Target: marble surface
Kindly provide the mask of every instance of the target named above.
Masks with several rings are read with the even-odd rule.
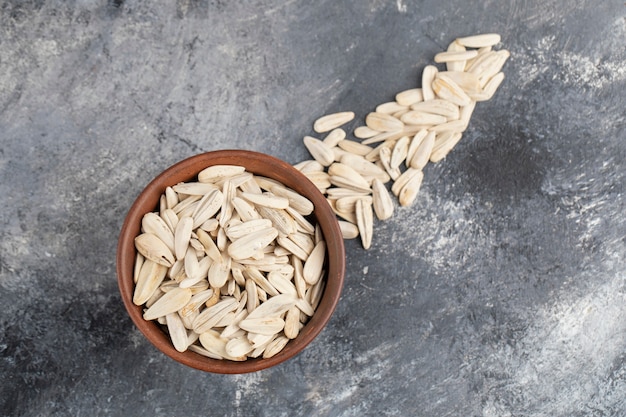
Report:
[[[626,6],[623,1],[512,0],[508,1],[268,1],[179,0],[175,2],[0,0],[0,7],[0,333],[0,414],[10,416],[207,416],[626,416],[626,223],[624,219],[626,170]],[[115,263],[117,238],[124,215],[143,186],[165,167],[199,152],[225,148],[244,148],[268,153],[294,164],[308,157],[301,141],[319,115],[342,110],[356,111],[355,128],[376,105],[391,100],[398,91],[419,86],[420,71],[457,36],[497,31],[512,57],[505,67],[506,79],[492,100],[479,104],[462,141],[443,162],[427,167],[421,193],[414,207],[397,209],[393,218],[376,224],[372,250],[364,251],[356,241],[347,241],[347,277],[341,301],[327,329],[301,354],[283,365],[253,374],[230,376],[202,373],[171,361],[145,341],[127,317],[116,286]]]

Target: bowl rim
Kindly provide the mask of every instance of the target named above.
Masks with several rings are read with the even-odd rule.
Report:
[[[157,175],[139,194],[128,211],[119,234],[116,258],[116,267],[118,286],[123,303],[132,321],[144,336],[159,350],[176,361],[198,370],[214,373],[227,374],[238,374],[259,371],[276,365],[290,359],[298,354],[315,339],[329,321],[336,308],[342,292],[345,272],[345,249],[342,235],[336,216],[320,191],[307,177],[291,165],[271,155],[254,151],[238,149],[227,149],[200,153],[177,162]],[[209,165],[231,164],[245,166],[248,171],[255,174],[275,178],[296,191],[307,196],[314,204],[313,214],[321,228],[327,244],[328,267],[326,273],[327,280],[322,298],[316,311],[295,339],[291,340],[283,350],[271,358],[250,358],[244,361],[219,360],[206,357],[191,351],[179,352],[174,348],[169,338],[156,322],[143,320],[142,306],[137,306],[131,301],[134,287],[133,276],[135,257],[134,237],[139,234],[141,219],[146,212],[157,210],[160,196],[165,192],[165,187],[196,178],[199,171]]]

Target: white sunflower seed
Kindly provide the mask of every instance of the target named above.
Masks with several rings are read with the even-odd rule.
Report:
[[[144,312],[143,318],[148,321],[163,317],[170,313],[176,312],[185,306],[189,301],[191,299],[192,293],[190,289],[174,288],[166,293]]]
[[[224,179],[225,178],[234,176],[242,173],[245,171],[245,167],[234,165],[216,165],[205,168],[198,175],[198,181],[202,183],[215,183]]]
[[[278,336],[269,343],[267,345],[264,349],[262,357],[266,359],[270,358],[282,351],[290,339],[285,336]]]
[[[320,272],[323,268],[325,260],[326,252],[326,244],[324,240],[318,242],[306,261],[304,262],[303,271],[303,276],[305,281],[310,285],[315,284],[320,277]]]
[[[401,170],[397,167],[391,167],[391,149],[388,147],[382,147],[379,152],[380,160],[389,176],[395,181],[401,174]]]
[[[297,299],[289,294],[279,294],[272,297],[255,308],[253,312],[250,312],[247,318],[252,319],[268,317],[278,317],[291,308],[296,305]]]
[[[189,182],[185,183],[180,183],[171,187],[177,193],[186,195],[190,195],[203,196],[210,193],[210,192],[219,188],[213,184],[209,183],[195,182]],[[171,208],[175,206],[169,207]]]
[[[387,114],[393,114],[399,111],[402,111],[407,109],[407,105],[401,105],[395,101],[391,101],[393,102],[389,102],[378,105],[375,109],[376,113]]]
[[[193,220],[192,225],[192,229],[194,230],[214,216],[222,206],[225,199],[224,194],[218,189],[214,189],[202,197],[198,204],[192,213],[191,216]]]
[[[466,47],[474,48],[478,48],[496,45],[501,41],[501,35],[494,33],[488,33],[484,34],[481,34],[464,37],[457,38],[456,42]]]
[[[371,138],[371,137],[375,136],[380,133],[379,131],[369,128],[371,127],[365,126],[360,126],[355,129],[353,133],[356,138],[363,139]]]
[[[434,62],[439,63],[444,63],[456,61],[466,61],[470,59],[475,58],[479,53],[475,50],[467,50],[465,51],[447,51],[436,54],[434,58]]]
[[[230,257],[236,260],[252,257],[253,255],[267,246],[278,236],[278,232],[276,228],[272,227],[267,227],[269,228],[262,229],[236,240],[229,246],[227,250]]]
[[[466,63],[465,61],[451,61],[446,63],[446,69],[449,71],[463,71],[465,67]],[[455,41],[454,41],[449,44],[447,51],[450,52],[459,52],[466,51],[466,48],[462,45]]]
[[[226,297],[212,306],[205,309],[192,321],[193,329],[196,333],[201,334],[209,331],[222,319],[230,312],[235,310],[238,306],[238,301],[234,298],[230,297]]]
[[[305,136],[303,140],[305,146],[313,158],[317,161],[324,166],[328,166],[334,162],[334,158],[335,156],[332,150],[332,148],[319,139],[309,136]]]
[[[367,126],[372,129],[378,131],[382,132],[401,131],[404,127],[404,123],[400,120],[388,114],[373,112],[367,115],[365,121]]]
[[[332,130],[328,133],[328,134],[323,140],[323,142],[331,148],[337,145],[337,143],[345,139],[346,137],[346,131],[340,128],[336,128]]]
[[[153,212],[149,212],[144,215],[142,219],[142,229],[147,233],[151,233],[155,235],[166,244],[168,248],[172,251],[174,251],[174,235],[172,231],[165,221],[160,216]]]
[[[361,239],[362,245],[365,249],[369,249],[371,245],[373,232],[373,216],[372,205],[367,203],[363,200],[359,200],[356,205],[356,215],[357,225]]]
[[[414,123],[417,124],[435,124],[444,123],[448,120],[453,120],[458,119],[460,115],[459,106],[446,100],[438,99],[433,99],[426,102],[417,103],[411,106],[412,110],[421,113],[417,115],[423,117],[423,114],[431,114],[443,117],[443,119],[430,120],[430,123]],[[405,117],[413,117],[412,115]]]
[[[176,227],[174,235],[175,241],[174,240],[175,254],[177,259],[183,259],[187,251],[193,228],[193,218],[189,217],[182,217],[179,221]]]
[[[438,162],[445,158],[450,151],[454,148],[461,138],[463,134],[456,132],[442,132],[442,134],[436,138],[433,150],[430,156],[430,161],[434,163]]]
[[[428,65],[423,69],[422,76],[422,90],[423,100],[427,101],[435,98],[435,94],[432,87],[432,84],[438,72],[438,68],[433,65]]]
[[[303,173],[312,172],[316,172],[323,171],[325,166],[321,165],[318,161],[314,160],[306,160],[297,164],[293,166],[298,170]]]
[[[143,263],[140,269],[137,282],[135,286],[133,297],[133,303],[137,305],[142,305],[148,301],[159,287],[166,275],[168,268],[150,260],[146,259]]]
[[[408,181],[402,188],[399,193],[398,199],[401,206],[408,206],[412,204],[415,200],[421,186],[423,178],[423,171],[418,170],[417,174],[413,175]]]
[[[405,163],[406,167],[410,167],[410,162],[419,146],[428,133],[427,129],[423,129],[416,133],[413,137],[410,142],[407,152]]]
[[[343,125],[354,119],[355,115],[352,111],[345,112],[340,112],[323,116],[316,120],[313,127],[316,132],[321,133],[327,132]]]
[[[300,309],[294,306],[288,310],[286,315],[284,327],[284,335],[290,339],[294,339],[298,336],[300,328]]]
[[[358,227],[354,224],[350,222],[342,220],[337,221],[339,224],[343,239],[352,239],[357,238],[359,234]]]
[[[447,100],[459,106],[465,106],[471,103],[471,98],[451,79],[444,75],[439,74],[432,83],[433,92],[440,98]]]
[[[421,172],[421,170],[416,169],[409,167],[406,171],[405,170],[399,178],[392,184],[391,190],[394,195],[398,196],[401,190],[410,180],[413,177]]]
[[[186,351],[188,346],[188,339],[187,330],[184,325],[178,313],[174,312],[166,315],[165,317],[169,335],[176,350],[180,352]]]
[[[423,100],[422,89],[420,88],[415,88],[400,92],[400,93],[396,94],[395,98],[397,103],[403,106],[410,106]]]
[[[394,209],[393,202],[390,195],[385,186],[380,180],[374,179],[372,184],[373,194],[373,208],[376,215],[379,220],[385,220],[391,217],[393,213]]]
[[[134,241],[136,249],[147,259],[167,267],[171,267],[175,260],[174,256],[166,244],[155,235],[150,233],[143,233],[136,237]]]
[[[420,170],[424,168],[430,159],[431,154],[434,146],[436,136],[436,132],[428,132],[420,142],[416,149],[414,154],[409,163],[409,167]]]

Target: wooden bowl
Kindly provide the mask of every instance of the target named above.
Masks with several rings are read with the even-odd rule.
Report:
[[[193,368],[213,373],[234,374],[258,371],[281,363],[297,355],[320,333],[331,317],[339,300],[343,284],[345,268],[345,252],[342,235],[335,215],[323,196],[312,182],[297,170],[287,163],[269,155],[243,150],[220,150],[197,155],[184,160],[168,168],[151,181],[134,202],[126,217],[119,236],[117,252],[117,269],[118,283],[122,299],[129,316],[140,331],[156,348],[174,360]],[[315,205],[311,220],[320,225],[327,245],[327,261],[326,286],[318,308],[296,338],[290,341],[281,352],[270,358],[250,358],[244,361],[236,361],[212,359],[188,350],[181,353],[174,348],[169,337],[157,322],[143,320],[143,307],[135,305],[132,301],[134,289],[133,273],[136,251],[133,240],[140,232],[141,221],[144,214],[157,209],[160,197],[165,191],[166,187],[182,182],[192,181],[200,171],[209,166],[222,164],[243,166],[250,172],[277,180],[306,197]]]

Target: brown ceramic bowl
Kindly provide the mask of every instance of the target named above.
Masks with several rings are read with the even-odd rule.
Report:
[[[231,374],[253,372],[279,364],[291,358],[303,350],[321,331],[329,320],[338,302],[342,288],[345,268],[345,254],[342,236],[335,216],[324,197],[306,177],[290,165],[269,155],[243,150],[223,150],[204,153],[186,159],[168,168],[147,185],[130,208],[120,233],[117,251],[117,269],[118,283],[123,302],[134,324],[153,345],[172,359],[196,369],[216,373]],[[135,254],[134,239],[140,232],[141,219],[145,213],[156,210],[161,196],[165,191],[166,187],[193,180],[201,170],[209,166],[227,164],[244,166],[249,172],[275,179],[310,199],[315,207],[312,220],[320,225],[327,244],[327,283],[320,303],[315,313],[296,338],[288,343],[282,351],[269,359],[257,358],[240,362],[235,361],[211,359],[190,351],[181,353],[174,348],[168,336],[157,323],[144,321],[142,307],[134,305],[132,301],[134,289],[133,274]]]

